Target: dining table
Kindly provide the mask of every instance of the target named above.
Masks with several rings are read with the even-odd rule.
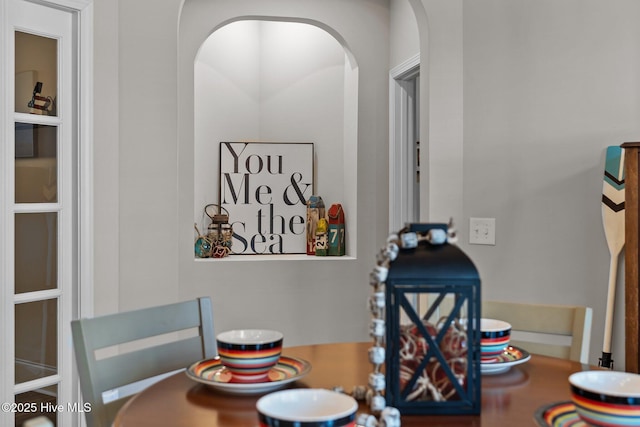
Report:
[[[599,368],[569,360],[534,354],[525,362],[510,366],[505,372],[483,375],[481,379],[481,409],[479,415],[401,415],[401,426],[458,427],[494,427],[509,426],[513,427],[543,425],[534,415],[546,406],[552,406],[571,399],[568,377],[575,372]],[[135,395],[120,409],[114,422],[115,427],[169,426],[174,427],[259,427],[256,403],[259,398],[270,390],[260,393],[236,393],[218,389],[205,382],[199,382],[182,371],[164,378]],[[366,384],[372,368],[368,358],[368,350],[371,346],[371,342],[345,342],[305,345],[283,348],[282,357],[308,362],[310,369],[307,374],[283,387],[296,387],[338,389],[348,393],[357,386]],[[365,401],[360,401],[359,413],[370,413]]]

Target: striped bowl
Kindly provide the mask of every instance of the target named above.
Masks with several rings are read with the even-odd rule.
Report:
[[[268,394],[260,398],[256,404],[260,427],[355,427],[355,421],[358,403],[354,398],[346,394],[324,389],[301,389],[289,389]]]
[[[222,332],[216,338],[220,361],[232,375],[235,382],[253,383],[266,381],[270,370],[276,365],[280,357],[283,343],[283,334],[277,331],[260,329],[245,329]]]
[[[481,318],[481,359],[488,360],[500,356],[507,347],[509,343],[511,330],[511,325],[507,322],[501,320],[485,318]]]
[[[572,399],[579,417],[587,423],[596,426],[617,427],[640,426],[640,375],[617,371],[597,371],[584,371],[572,374],[569,378]]]

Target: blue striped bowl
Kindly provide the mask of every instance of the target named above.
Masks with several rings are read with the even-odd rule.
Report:
[[[489,361],[501,355],[508,345],[510,340],[511,326],[508,322],[496,319],[481,318],[481,357],[482,361]]]

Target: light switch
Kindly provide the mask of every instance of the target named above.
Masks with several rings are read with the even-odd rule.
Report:
[[[469,231],[470,229],[469,242],[470,244],[489,245],[495,245],[495,218],[470,218],[470,224]]]

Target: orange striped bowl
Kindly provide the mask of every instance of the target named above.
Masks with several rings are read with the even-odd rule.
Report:
[[[572,374],[569,378],[572,400],[581,419],[590,425],[602,427],[617,427],[640,426],[640,375],[617,371],[594,371],[584,371]]]
[[[253,383],[267,381],[269,372],[277,363],[281,354],[283,342],[283,334],[277,331],[261,329],[244,329],[223,332],[217,335],[216,339],[220,361],[231,374],[236,382]]]

